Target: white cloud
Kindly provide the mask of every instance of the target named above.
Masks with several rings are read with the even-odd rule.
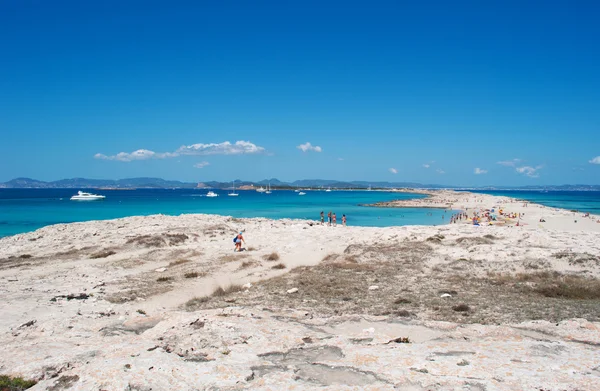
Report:
[[[598,156],[594,158],[589,161],[589,163],[594,164],[600,164],[600,156]]]
[[[170,158],[178,156],[176,153],[157,153],[153,151],[144,149],[140,149],[129,153],[121,152],[116,155],[110,156],[98,153],[94,156],[96,159],[109,160],[113,160],[125,162],[129,162],[135,160],[162,159],[166,158]]]
[[[209,165],[210,165],[210,163],[205,161],[197,163],[193,165],[193,167],[201,169]]]
[[[477,168],[474,169],[474,174],[478,175],[485,174],[489,171],[483,169]]]
[[[389,168],[389,172],[393,174],[397,174],[398,172],[398,170],[394,168]]]
[[[265,149],[248,141],[238,141],[233,144],[227,141],[222,143],[200,144],[195,144],[187,146],[182,146],[174,152],[168,152],[160,153],[144,149],[140,149],[130,153],[125,152],[121,152],[115,155],[109,156],[99,153],[93,156],[97,159],[108,160],[113,160],[125,162],[136,160],[161,159],[177,157],[183,155],[216,155],[220,154],[224,155],[251,154],[264,153]]]
[[[446,174],[444,173],[446,172],[441,169],[436,169],[436,172],[439,174]]]
[[[501,161],[497,162],[497,164],[510,167],[514,167],[523,160],[516,158],[511,160]]]
[[[231,155],[264,153],[265,149],[248,141],[238,141],[233,144],[228,141],[220,143],[198,144],[194,144],[187,146],[182,146],[175,152],[182,155]]]
[[[431,167],[431,165],[429,164],[423,164],[422,166],[427,169]]]
[[[542,168],[544,167],[540,165],[535,167],[528,166],[516,167],[516,171],[519,173],[532,178],[536,178],[539,177],[539,173],[537,171]]]
[[[318,152],[322,152],[322,148],[319,146],[313,146],[310,142],[306,142],[305,144],[298,145],[297,148],[304,152],[311,151]]]

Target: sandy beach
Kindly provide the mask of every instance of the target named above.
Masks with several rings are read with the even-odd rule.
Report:
[[[377,204],[381,207],[436,207],[465,213],[469,218],[440,226],[410,226],[381,228],[321,226],[314,221],[294,220],[243,219],[212,215],[150,216],[49,226],[30,233],[0,239],[0,344],[0,374],[37,380],[32,390],[396,390],[600,390],[600,225],[598,217],[490,195],[434,190],[428,198]],[[474,225],[470,217],[484,214],[494,209],[495,220]],[[243,230],[245,252],[234,252],[232,238]]]

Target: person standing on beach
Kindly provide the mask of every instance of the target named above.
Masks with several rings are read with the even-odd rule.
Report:
[[[346,218],[345,213],[342,217],[342,222],[343,226],[346,226]]]
[[[332,220],[332,213],[331,211],[327,214],[328,220],[328,225],[331,226]]]
[[[333,226],[336,226],[337,224],[337,220],[335,212],[334,214],[333,212],[332,217]]]
[[[324,225],[324,213],[322,210],[320,214],[320,219],[321,225]]]

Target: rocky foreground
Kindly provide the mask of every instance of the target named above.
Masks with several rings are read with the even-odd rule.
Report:
[[[286,390],[598,390],[600,386],[600,233],[591,230],[562,230],[532,227],[448,225],[444,226],[372,228],[319,226],[307,221],[243,219],[203,215],[139,217],[47,227],[36,232],[0,239],[0,332],[0,375],[19,376],[39,382],[30,390]],[[246,252],[233,253],[232,236],[241,229],[245,230]],[[489,196],[483,202],[497,207],[504,200]],[[543,211],[552,220],[552,211]]]

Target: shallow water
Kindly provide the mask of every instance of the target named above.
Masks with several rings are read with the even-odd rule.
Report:
[[[472,191],[472,192],[511,197],[521,199],[551,207],[561,208],[569,210],[575,210],[583,212],[587,212],[600,215],[600,191],[544,191],[507,190],[503,191]]]
[[[228,191],[216,190],[220,197],[211,198],[205,197],[207,190],[185,189],[87,190],[93,193],[106,195],[106,199],[102,201],[70,201],[69,198],[77,192],[73,189],[0,189],[0,237],[31,231],[52,224],[108,219],[139,215],[163,214],[176,215],[187,213],[201,213],[225,215],[236,217],[263,217],[275,219],[292,218],[318,220],[320,211],[337,213],[337,224],[341,224],[342,214],[346,214],[349,225],[381,227],[386,226],[415,225],[437,225],[446,223],[452,212],[436,209],[405,208],[401,209],[364,207],[359,205],[398,199],[423,198],[423,195],[374,191],[307,191],[305,196],[300,196],[293,191],[274,190],[271,194],[262,194],[255,191],[237,191],[240,195],[236,197],[227,197]]]

